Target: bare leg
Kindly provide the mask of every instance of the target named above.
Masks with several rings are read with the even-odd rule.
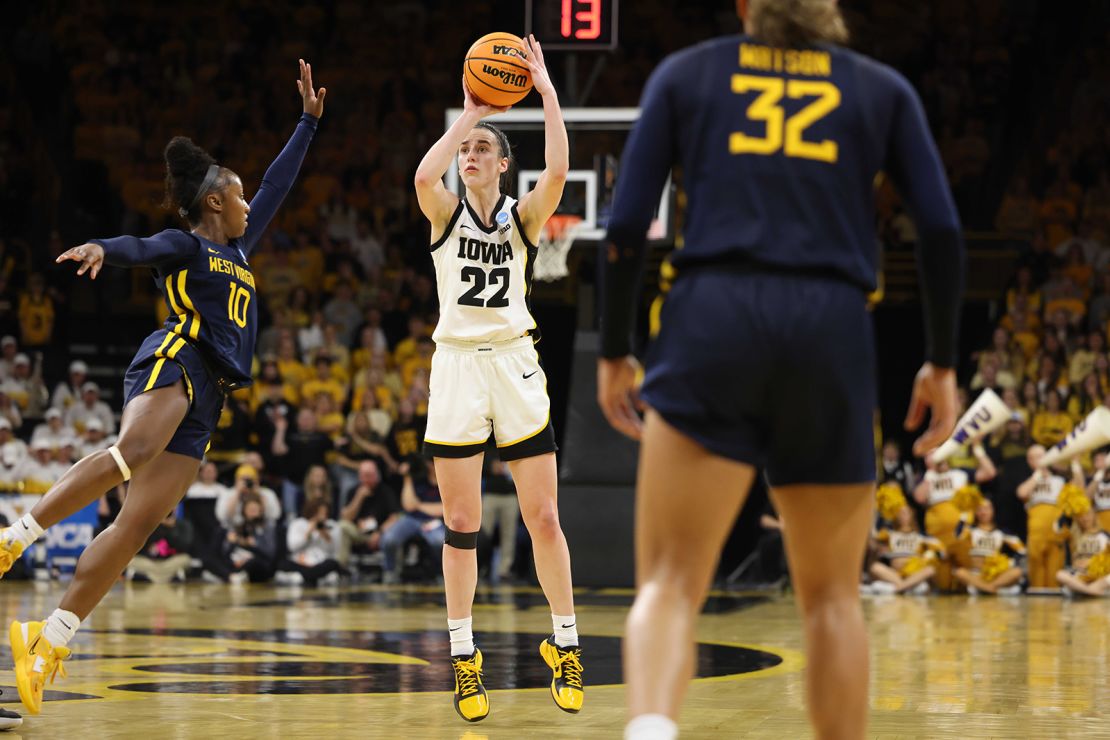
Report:
[[[557,474],[555,453],[551,453],[510,462],[509,466],[516,484],[522,517],[532,539],[537,577],[554,614],[565,615],[574,614],[569,550],[559,520],[557,497]]]
[[[964,568],[958,568],[953,573],[954,577],[963,584],[973,587],[980,591],[988,593],[993,593],[993,587],[990,582],[985,581],[980,575]]]
[[[928,580],[935,575],[935,568],[931,566],[927,566],[904,578],[899,588],[899,592],[905,592],[911,590],[919,584]]]
[[[804,622],[808,665],[806,677],[809,712],[818,739],[857,740],[864,738],[867,724],[869,663],[866,630],[859,598],[858,577],[873,516],[874,484],[868,483],[845,485],[798,485],[778,487],[772,491],[774,502],[783,519],[784,537],[792,578]]]
[[[179,502],[194,479],[201,463],[198,459],[170,452],[162,452],[157,458],[134,474],[125,502],[115,522],[95,538],[79,559],[73,579],[61,601],[60,608],[72,612],[84,620],[109,590],[158,525]]]
[[[1021,568],[1013,567],[1004,572],[986,585],[990,586],[989,593],[997,593],[998,590],[1019,582],[1022,576]]]
[[[890,583],[901,589],[903,586],[903,580],[899,573],[891,567],[879,562],[874,562],[870,569],[871,575],[876,578],[885,582]]]
[[[484,454],[480,454],[466,458],[435,458],[434,463],[444,509],[444,520],[447,528],[457,532],[477,532],[481,526],[481,477]],[[448,619],[464,619],[471,616],[474,593],[477,583],[477,550],[459,549],[446,544],[442,551],[442,563],[447,605]]]
[[[149,391],[134,398],[124,409],[120,437],[116,445],[135,477],[145,465],[163,451],[189,410],[189,403],[183,385],[179,383]],[[96,500],[123,481],[123,476],[111,454],[105,450],[88,455],[68,470],[34,506],[31,514],[43,529],[50,527]]]
[[[638,594],[625,625],[624,674],[627,678],[630,717],[653,712],[676,720],[694,668],[694,644],[696,620],[707,594],[722,547],[754,478],[753,467],[715,456],[667,424],[656,412],[649,411],[645,422],[638,474],[636,510],[636,562]]]
[[[1107,588],[1107,578],[1101,578],[1093,582],[1089,583],[1085,581],[1066,570],[1061,570],[1055,575],[1059,584],[1065,586],[1075,592],[1090,596],[1096,597],[1105,595]]]

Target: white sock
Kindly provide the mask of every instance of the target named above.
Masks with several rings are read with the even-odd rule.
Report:
[[[467,618],[454,620],[448,619],[449,636],[451,645],[451,653],[452,657],[472,655],[475,651],[472,630],[472,616]]]
[[[625,740],[675,740],[678,736],[678,729],[676,723],[667,716],[660,714],[644,714],[636,717],[627,724],[624,736]]]
[[[27,513],[13,524],[13,525],[5,530],[5,536],[22,545],[25,549],[35,542],[43,533],[43,529],[37,522],[31,514]]]
[[[552,614],[552,621],[554,633],[555,644],[560,647],[578,646],[578,635],[576,627],[576,620],[575,615],[563,616]]]
[[[75,635],[81,623],[79,618],[74,613],[58,608],[46,619],[42,634],[44,638],[55,648],[65,646]]]

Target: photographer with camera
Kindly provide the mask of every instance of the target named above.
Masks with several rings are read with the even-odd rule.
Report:
[[[281,504],[274,491],[261,486],[258,472],[253,466],[242,464],[236,470],[234,487],[221,493],[216,501],[215,514],[221,526],[226,530],[233,530],[243,523],[241,498],[247,493],[259,495],[262,506],[264,519],[271,524],[276,524],[281,517]]]
[[[207,570],[221,580],[236,583],[252,582],[257,583],[269,581],[274,576],[278,548],[277,531],[274,523],[266,519],[261,495],[252,491],[247,491],[240,495],[240,515],[241,523],[227,531],[220,544],[219,559],[214,562],[207,558],[203,558]]]
[[[287,533],[288,559],[278,569],[284,573],[292,573],[294,578],[282,577],[288,583],[303,583],[311,587],[323,580],[327,583],[335,583],[344,571],[337,559],[342,535],[338,523],[329,518],[331,506],[326,499],[316,498],[306,501],[301,515],[290,523]]]

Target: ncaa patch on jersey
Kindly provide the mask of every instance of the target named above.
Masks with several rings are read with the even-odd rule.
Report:
[[[510,217],[508,213],[504,211],[502,211],[496,215],[496,223],[503,225],[508,222]]]

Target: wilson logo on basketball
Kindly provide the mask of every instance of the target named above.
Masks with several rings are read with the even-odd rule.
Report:
[[[505,84],[515,87],[522,88],[526,86],[529,82],[528,76],[524,74],[517,74],[505,69],[500,69],[489,64],[483,64],[483,72],[488,75],[498,78]]]

